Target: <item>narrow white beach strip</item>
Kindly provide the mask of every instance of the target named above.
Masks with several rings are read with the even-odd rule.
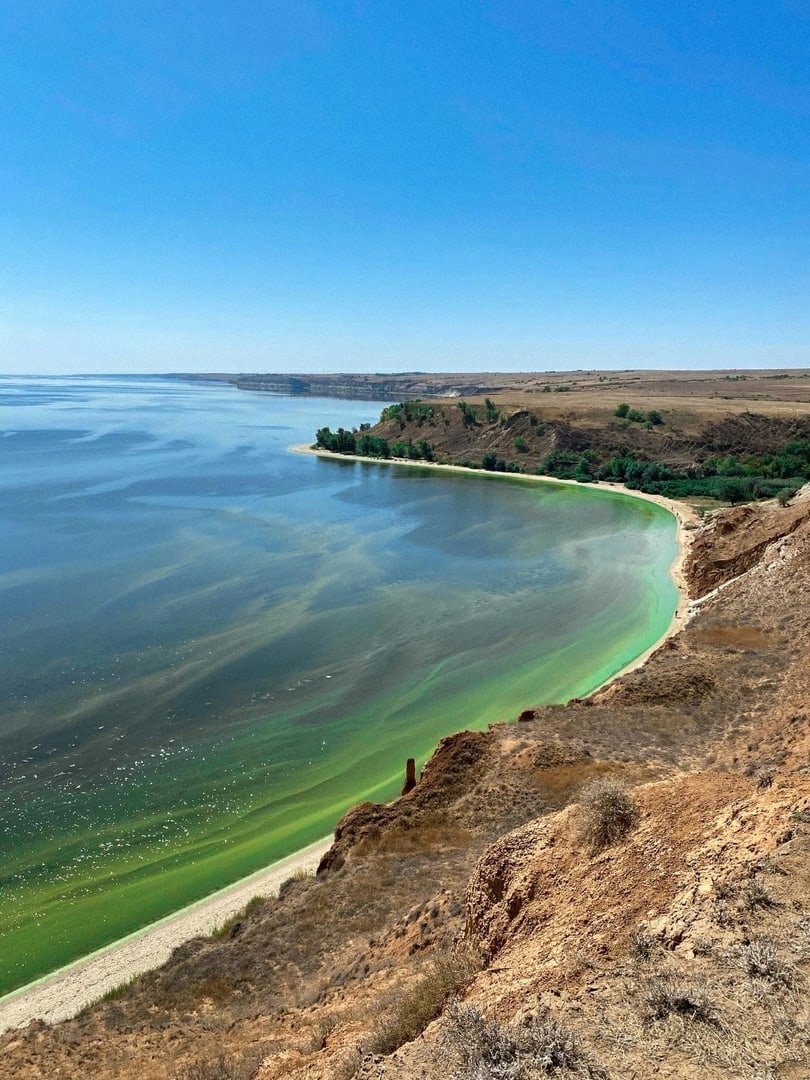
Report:
[[[0,1032],[22,1026],[35,1019],[56,1022],[73,1017],[88,1005],[140,974],[164,964],[175,948],[192,938],[210,934],[239,912],[256,895],[275,896],[283,883],[295,874],[314,872],[321,858],[333,842],[331,836],[318,841],[267,867],[128,936],[11,993],[0,999]]]

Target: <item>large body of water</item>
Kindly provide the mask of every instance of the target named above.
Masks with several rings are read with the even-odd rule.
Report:
[[[475,475],[440,475],[425,469],[327,461],[287,452],[322,426],[375,420],[380,404],[244,393],[231,387],[142,378],[6,379],[0,379],[0,979],[0,992],[12,989],[228,883],[328,833],[341,813],[358,799],[389,799],[401,783],[406,756],[423,761],[443,734],[514,717],[521,708],[586,693],[650,645],[670,622],[677,595],[666,571],[675,554],[675,519],[657,507],[628,497]]]

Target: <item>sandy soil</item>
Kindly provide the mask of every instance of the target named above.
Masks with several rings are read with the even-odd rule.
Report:
[[[74,1016],[89,1004],[140,974],[163,964],[177,946],[194,937],[208,935],[239,911],[255,895],[275,895],[283,882],[299,871],[313,871],[333,840],[330,836],[234,884],[139,931],[0,999],[0,1032],[24,1025],[34,1018],[55,1022]],[[601,689],[616,678],[642,665],[663,640],[678,632],[689,618],[690,610],[684,568],[691,538],[691,530],[698,522],[698,516],[690,507],[667,498],[628,490],[621,485],[608,483],[590,484],[532,475],[520,475],[522,480],[616,491],[624,495],[657,503],[672,513],[678,525],[678,555],[669,571],[681,598],[666,634],[645,652],[596,689]],[[313,450],[309,445],[291,447],[296,452],[328,458],[363,461],[375,464],[392,464],[515,480],[514,474],[483,472],[449,464],[417,462],[400,459],[380,460]]]
[[[24,1025],[34,1019],[57,1022],[74,1016],[91,1003],[140,974],[163,964],[175,948],[193,937],[209,935],[243,908],[255,896],[276,895],[282,883],[300,872],[314,873],[322,856],[332,843],[331,835],[183,909],[0,999],[0,1032]]]

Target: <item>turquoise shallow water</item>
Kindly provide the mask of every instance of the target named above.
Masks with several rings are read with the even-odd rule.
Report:
[[[243,393],[231,387],[142,378],[1,380],[0,388],[0,677],[3,681],[0,720],[0,991],[13,988],[214,890],[328,832],[348,804],[395,794],[407,755],[423,761],[442,734],[511,717],[527,705],[564,700],[589,691],[648,647],[667,627],[678,598],[666,571],[675,554],[675,521],[662,509],[625,496],[480,476],[322,460],[287,452],[322,427],[376,419],[381,404]]]

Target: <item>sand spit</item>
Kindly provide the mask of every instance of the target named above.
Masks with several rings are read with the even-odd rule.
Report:
[[[256,895],[276,895],[282,883],[298,873],[314,873],[322,856],[332,843],[331,835],[247,877],[132,934],[0,999],[0,1033],[38,1019],[53,1023],[72,1017],[101,997],[139,975],[163,964],[175,948],[192,938],[210,934],[238,912]]]
[[[208,935],[244,907],[251,897],[275,895],[283,882],[299,872],[313,872],[333,841],[330,836],[193,904],[0,999],[0,1033],[38,1019],[53,1023],[75,1016],[88,1005],[137,976],[163,964],[175,948],[194,937]],[[622,675],[641,666],[663,641],[677,633],[688,620],[691,613],[684,568],[693,530],[700,520],[691,508],[672,499],[630,490],[616,483],[585,483],[535,475],[485,472],[454,465],[395,459],[379,459],[333,453],[302,445],[290,448],[296,452],[343,461],[398,465],[500,478],[608,490],[630,497],[657,503],[672,513],[677,523],[678,554],[669,572],[679,592],[679,602],[666,634],[649,649],[594,690],[594,694]]]

